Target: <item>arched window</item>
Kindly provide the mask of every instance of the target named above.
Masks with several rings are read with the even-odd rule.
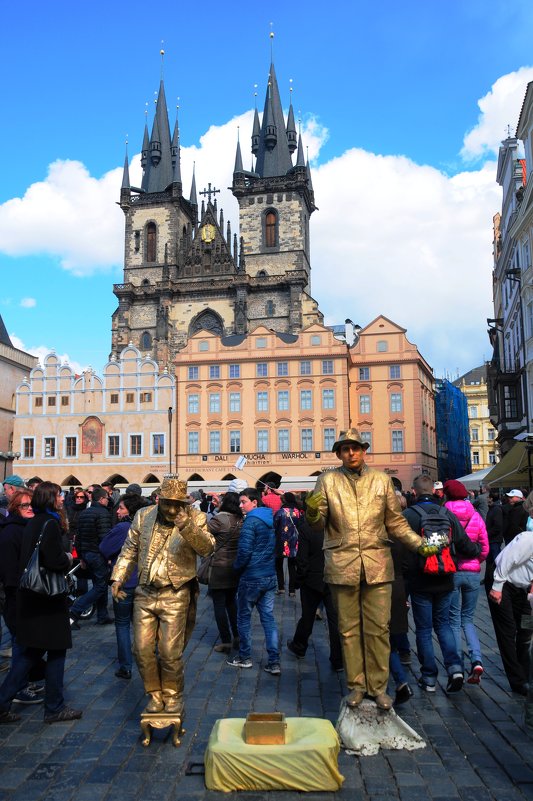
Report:
[[[140,345],[140,350],[150,350],[152,347],[152,339],[150,333],[145,331],[141,336]]]
[[[273,301],[269,300],[266,304],[266,316],[273,316],[275,311],[275,306]]]
[[[278,243],[278,224],[277,215],[275,211],[271,210],[265,214],[265,247],[276,247]]]
[[[156,262],[156,237],[157,231],[155,223],[151,222],[146,225],[146,262]]]

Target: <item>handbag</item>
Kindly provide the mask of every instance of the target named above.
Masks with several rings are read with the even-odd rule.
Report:
[[[209,583],[210,576],[211,572],[211,564],[213,559],[214,553],[209,555],[209,556],[202,558],[197,572],[197,576],[199,583],[206,585]]]
[[[23,572],[19,582],[19,589],[33,592],[42,595],[50,596],[67,595],[67,581],[65,575],[59,572],[53,571],[45,567],[40,565],[39,550],[46,526],[49,521],[46,521],[41,532],[34,550]]]

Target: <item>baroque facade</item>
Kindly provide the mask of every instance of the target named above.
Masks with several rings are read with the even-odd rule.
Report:
[[[492,424],[490,418],[488,402],[487,373],[487,366],[483,365],[469,371],[452,383],[459,388],[466,398],[468,411],[470,440],[471,467],[473,472],[494,466],[498,460],[496,438],[498,433]]]

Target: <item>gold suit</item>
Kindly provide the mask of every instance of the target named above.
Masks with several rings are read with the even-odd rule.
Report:
[[[112,580],[124,583],[137,564],[140,582],[135,592],[133,621],[134,633],[134,654],[146,691],[154,698],[162,699],[166,708],[171,702],[174,710],[183,706],[184,669],[182,655],[195,623],[198,588],[196,577],[196,557],[208,555],[214,549],[214,539],[207,529],[205,514],[187,506],[188,521],[183,529],[167,524],[160,518],[158,506],[138,510],[112,574]]]
[[[390,478],[384,473],[364,465],[360,474],[341,467],[327,472],[318,478],[315,489],[325,496],[319,508],[321,518],[313,527],[324,526],[325,581],[330,585],[338,613],[338,625],[342,643],[347,685],[352,690],[360,690],[376,697],[386,691],[389,672],[389,631],[391,596],[391,584],[394,578],[394,571],[388,536],[396,538],[412,551],[420,546],[419,536],[414,533],[403,516]]]

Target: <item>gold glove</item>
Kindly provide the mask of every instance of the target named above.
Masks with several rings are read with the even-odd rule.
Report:
[[[127,593],[122,590],[122,584],[118,581],[114,581],[111,585],[111,591],[113,599],[118,600],[123,600],[127,597]]]
[[[320,508],[326,501],[324,493],[320,491],[315,491],[308,494],[306,498],[306,517],[309,523],[316,523],[320,518]]]

